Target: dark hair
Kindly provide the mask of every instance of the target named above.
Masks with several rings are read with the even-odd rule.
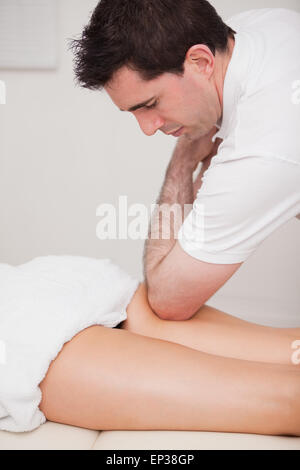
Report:
[[[182,75],[185,71],[183,66],[188,49],[196,44],[206,44],[215,56],[215,51],[226,52],[228,45],[228,38],[233,37],[236,32],[224,23],[212,5],[207,0],[101,0],[95,9],[91,17],[90,22],[84,29],[81,38],[72,40],[71,45],[74,55],[74,69],[77,82],[86,89],[101,89],[112,79],[115,72],[125,65],[138,72],[144,80],[151,80],[166,72]]]

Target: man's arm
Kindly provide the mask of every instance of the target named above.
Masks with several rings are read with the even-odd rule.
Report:
[[[184,252],[177,240],[178,231],[183,222],[182,215],[190,212],[196,193],[200,187],[203,174],[209,166],[211,159],[217,151],[221,141],[212,143],[211,139],[216,130],[210,136],[210,155],[204,159],[201,153],[201,143],[193,144],[182,141],[178,143],[167,171],[165,181],[158,202],[158,206],[152,217],[149,238],[146,242],[144,256],[144,271],[148,292],[149,303],[158,316],[164,319],[175,320],[184,320],[192,317],[204,303],[209,298],[233,275],[240,265],[212,265],[193,258]],[[193,173],[199,162],[203,160],[203,167],[197,181],[193,185]],[[176,212],[174,227],[170,224],[170,207],[175,204],[180,211]],[[162,239],[163,231],[170,228],[169,238]],[[207,156],[207,148],[203,145],[202,152],[204,148]],[[188,205],[187,211],[184,211],[184,205]],[[159,215],[160,211],[162,216],[161,221]]]
[[[149,231],[149,238],[145,244],[144,257],[144,271],[145,279],[149,290],[149,278],[150,274],[170,252],[176,242],[175,238],[179,229],[183,222],[182,215],[187,216],[192,207],[197,192],[201,185],[200,180],[210,164],[213,152],[217,153],[216,142],[212,143],[212,138],[218,130],[214,127],[210,133],[196,141],[191,141],[184,137],[179,139],[166,173],[166,177],[157,202],[157,207],[152,216],[151,225]],[[171,223],[169,210],[175,203],[180,210],[176,220],[174,214],[174,228]],[[200,173],[194,185],[193,180],[193,174],[201,160],[203,163]],[[165,227],[170,228],[170,237],[167,239],[160,239],[164,235],[163,231]],[[160,213],[162,216],[162,220],[160,224]],[[185,211],[184,206],[189,206]]]
[[[157,201],[156,208],[152,216],[148,240],[146,241],[144,255],[144,272],[146,281],[148,285],[148,290],[151,286],[151,275],[164,258],[168,255],[175,243],[175,225],[178,225],[178,212],[174,226],[170,222],[170,209],[175,203],[182,211],[185,205],[189,205],[191,210],[194,199],[193,186],[193,169],[187,158],[188,154],[187,150],[181,141],[177,144],[171,161],[168,167],[164,183]],[[171,236],[163,238],[164,234],[169,228]]]

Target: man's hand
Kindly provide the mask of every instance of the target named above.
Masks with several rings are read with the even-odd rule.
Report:
[[[193,140],[184,135],[178,139],[177,146],[183,156],[181,157],[186,159],[186,163],[191,169],[193,173],[196,170],[200,162],[204,160],[214,152],[214,155],[216,155],[218,146],[216,148],[216,142],[212,142],[212,139],[217,132],[219,130],[214,126],[210,132],[204,136]],[[221,139],[216,139],[216,141],[221,141]]]

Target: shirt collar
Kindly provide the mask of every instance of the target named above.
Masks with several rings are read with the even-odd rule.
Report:
[[[231,58],[225,75],[223,91],[223,112],[221,120],[216,126],[219,127],[219,131],[215,135],[212,140],[214,142],[216,138],[225,139],[228,135],[232,118],[242,92],[242,86],[246,71],[248,69],[247,65],[249,62],[249,52],[248,47],[245,48],[245,38],[244,33],[238,31],[235,35],[235,44]]]

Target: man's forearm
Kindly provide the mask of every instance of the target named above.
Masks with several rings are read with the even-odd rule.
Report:
[[[149,288],[148,279],[160,264],[172,250],[176,243],[178,232],[185,219],[191,210],[198,191],[202,183],[201,179],[204,173],[209,166],[212,158],[217,153],[221,140],[217,139],[213,144],[212,139],[218,129],[215,126],[208,134],[194,141],[181,137],[178,142],[167,170],[165,179],[156,207],[152,216],[148,239],[145,244],[144,255],[144,275],[146,282]],[[193,180],[193,174],[201,160],[203,164],[201,172],[194,184]],[[173,213],[173,225],[171,222],[171,213]]]
[[[187,157],[188,148],[182,146],[177,146],[175,150],[171,161],[167,170],[164,183],[154,211],[152,215],[148,241],[146,241],[144,253],[144,275],[147,282],[150,273],[157,267],[173,248],[176,242],[178,231],[188,213],[192,208],[194,200],[193,172],[194,170]],[[173,223],[170,216],[172,207],[175,203]]]

